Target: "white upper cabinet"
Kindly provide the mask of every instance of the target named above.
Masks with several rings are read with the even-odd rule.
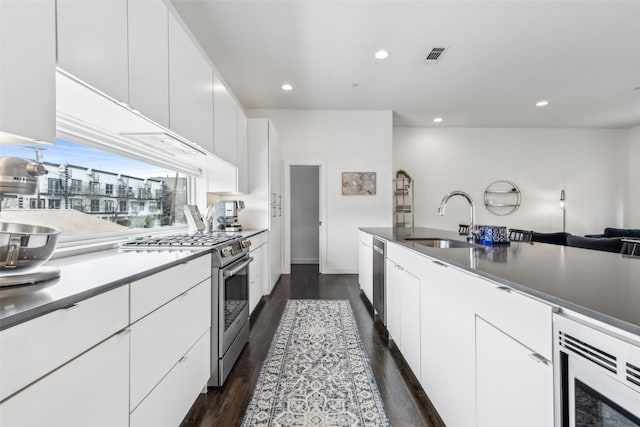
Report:
[[[0,5],[0,56],[1,60],[0,85],[0,131],[27,138],[50,142],[55,142],[55,39],[55,0],[30,1],[18,0],[1,0]],[[0,142],[11,139],[6,135],[0,134]]]
[[[209,152],[214,153],[213,104],[213,73],[208,62],[187,33],[173,15],[169,13],[169,63],[170,129],[194,143],[199,144]]]
[[[248,135],[248,120],[241,108],[237,107],[238,150],[237,169],[238,167],[237,176],[237,192],[246,194],[248,191],[248,144],[247,133]]]
[[[127,103],[129,99],[128,92],[128,53],[127,30],[127,0],[97,0],[93,1],[77,0],[57,0],[57,16],[58,66],[88,84],[105,93],[118,101]]]
[[[128,40],[129,48],[128,52],[129,68],[129,105],[157,123],[167,128],[169,127],[169,69],[168,20],[168,10],[162,0],[128,0]]]
[[[214,73],[214,131],[215,153],[217,156],[234,165],[237,165],[238,155],[238,135],[237,104],[229,91],[219,78]]]

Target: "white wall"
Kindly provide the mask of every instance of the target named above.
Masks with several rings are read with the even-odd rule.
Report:
[[[505,225],[516,228],[531,229],[542,232],[562,231],[562,214],[559,204],[560,190],[566,188],[567,216],[567,231],[574,234],[600,233],[607,226],[622,227],[625,222],[625,205],[628,195],[630,162],[627,158],[629,149],[640,150],[637,134],[634,143],[629,143],[629,132],[624,130],[570,129],[467,128],[394,128],[394,151],[393,170],[405,169],[415,179],[415,225],[457,230],[458,223],[469,223],[467,203],[461,198],[450,199],[445,217],[439,217],[436,211],[443,196],[454,189],[469,192],[475,201],[478,224]],[[522,193],[522,205],[516,212],[507,216],[494,216],[483,206],[483,193],[486,186],[496,180],[509,180],[518,185]],[[638,216],[637,196],[633,212]]]
[[[330,274],[347,273],[357,273],[358,263],[357,228],[362,226],[375,227],[391,227],[392,145],[392,111],[331,111],[309,110],[247,110],[248,117],[262,117],[271,119],[283,145],[285,195],[285,273],[289,271],[290,253],[290,216],[287,210],[290,205],[289,165],[320,164],[323,190],[321,198],[321,210],[323,225],[321,237],[321,272]],[[373,196],[342,196],[341,191],[341,173],[350,171],[377,172],[377,193]]]
[[[629,172],[627,214],[625,220],[625,228],[640,228],[640,126],[629,130],[628,163]]]
[[[291,201],[290,205],[291,229],[291,264],[302,263],[317,264],[319,260],[319,200],[320,196],[319,187],[319,166],[299,166],[291,165],[290,170],[290,187]]]

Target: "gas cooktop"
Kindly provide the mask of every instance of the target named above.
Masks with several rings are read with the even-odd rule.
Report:
[[[154,237],[150,236],[142,237],[123,244],[123,248],[159,247],[176,246],[188,247],[201,246],[211,247],[240,238],[242,235],[239,233],[217,232],[210,233],[178,234]]]

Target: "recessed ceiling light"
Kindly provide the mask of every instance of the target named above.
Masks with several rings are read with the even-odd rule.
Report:
[[[293,88],[294,87],[290,84],[284,84],[281,86],[282,90],[287,91],[291,91]]]
[[[385,59],[389,57],[389,52],[385,50],[381,49],[381,50],[376,51],[374,55],[375,58],[380,60]]]
[[[548,105],[549,103],[549,101],[547,100],[541,100],[535,103],[537,104],[534,104],[538,107],[543,107]]]
[[[434,123],[439,123],[443,122],[443,118],[441,117],[435,117],[433,120]]]

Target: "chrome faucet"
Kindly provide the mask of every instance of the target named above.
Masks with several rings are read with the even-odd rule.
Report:
[[[454,191],[444,196],[438,209],[438,214],[442,217],[445,213],[446,205],[450,198],[454,196],[461,196],[466,199],[470,206],[470,222],[468,230],[467,241],[474,242],[476,234],[477,234],[475,220],[475,207],[472,199],[469,194],[462,191]]]

